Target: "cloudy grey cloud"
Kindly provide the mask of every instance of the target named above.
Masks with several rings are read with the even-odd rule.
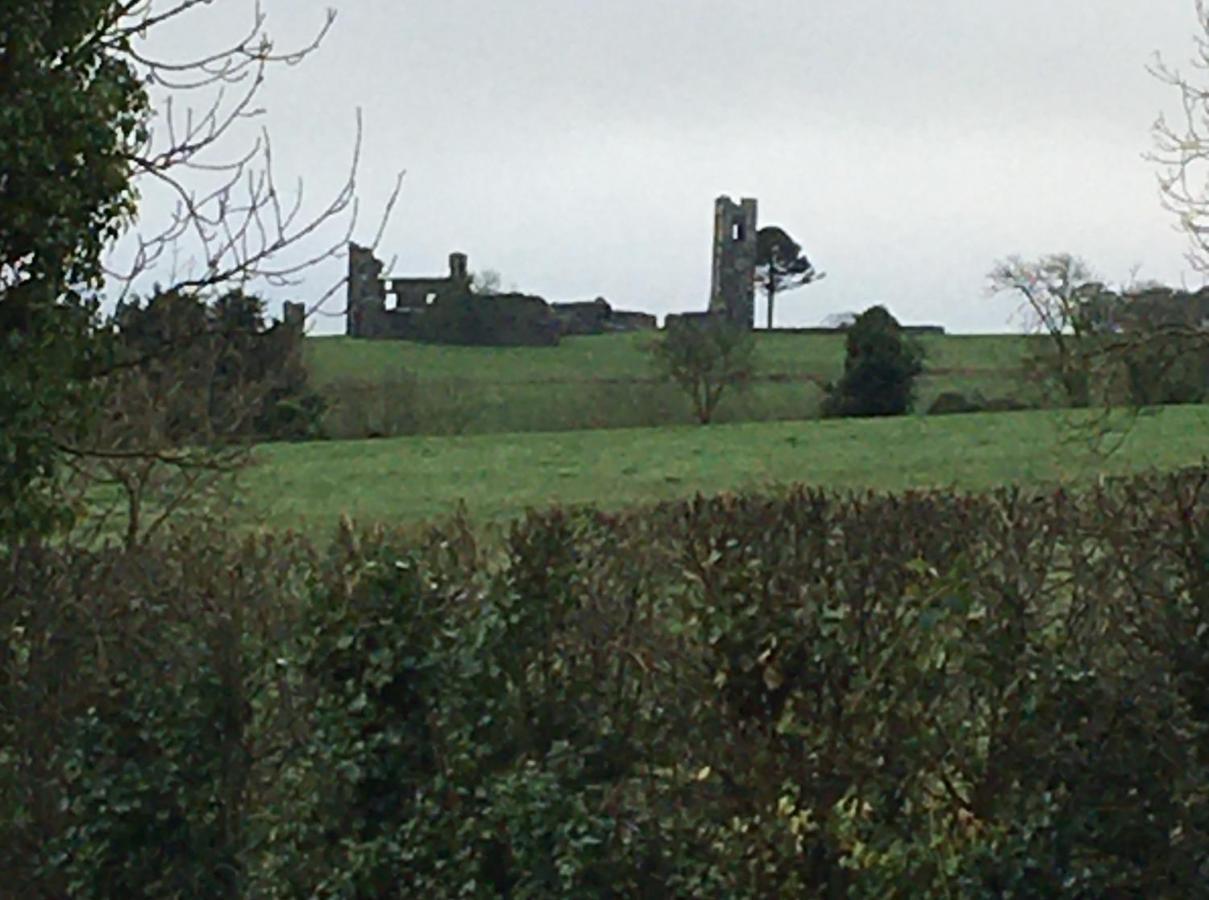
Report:
[[[403,192],[381,246],[400,272],[439,272],[450,249],[469,252],[472,268],[496,268],[507,282],[556,300],[605,296],[617,306],[660,313],[705,307],[708,288],[712,202],[718,194],[759,197],[762,222],[780,224],[797,237],[828,278],[778,303],[779,325],[811,324],[834,312],[883,303],[905,321],[942,323],[956,331],[1003,331],[1013,303],[983,295],[984,276],[998,256],[1075,251],[1108,280],[1123,280],[1138,263],[1143,276],[1174,282],[1191,278],[1172,216],[1158,202],[1148,129],[1160,111],[1178,112],[1178,98],[1144,71],[1155,50],[1177,64],[1191,54],[1196,22],[1193,1],[931,0],[891,3],[866,0],[511,0],[356,0],[341,5],[336,26],[319,52],[300,67],[274,72],[262,96],[281,174],[302,177],[315,203],[338,188],[350,153],[355,109],[362,108],[366,128],[359,188],[364,206],[360,239],[372,238],[372,220],[399,169],[407,169]],[[281,44],[303,41],[322,21],[324,3],[278,0],[264,7]],[[229,0],[186,29],[157,38],[168,51],[235,33],[244,4]],[[340,275],[331,265],[298,291],[307,299]]]

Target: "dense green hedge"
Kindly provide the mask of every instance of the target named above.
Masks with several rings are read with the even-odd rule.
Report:
[[[234,544],[220,534],[192,531],[141,555],[26,548],[0,559],[0,870],[17,896],[358,897],[776,897],[1196,897],[1209,873],[1209,466],[1181,473],[1107,483],[1085,493],[838,495],[803,488],[787,495],[701,498],[624,516],[554,510],[515,523],[502,548],[486,546],[459,520],[418,542],[345,528],[325,551],[288,537]]]

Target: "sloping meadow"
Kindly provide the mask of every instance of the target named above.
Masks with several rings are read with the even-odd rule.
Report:
[[[988,494],[839,495],[816,490],[696,499],[617,516],[579,509],[529,513],[491,550],[461,519],[416,540],[347,527],[324,549],[289,536],[236,543],[195,529],[135,555],[31,549],[7,552],[0,598],[0,869],[13,896],[848,897],[1197,896],[1209,874],[1209,466],[1101,484],[1078,494],[1007,489]]]

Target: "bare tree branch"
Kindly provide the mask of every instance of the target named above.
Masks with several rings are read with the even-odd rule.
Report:
[[[208,157],[239,124],[264,114],[255,104],[270,65],[297,65],[317,50],[335,22],[335,12],[330,8],[313,38],[300,47],[278,52],[266,28],[267,19],[258,2],[253,4],[252,25],[228,47],[181,61],[161,59],[130,47],[131,39],[199,7],[203,0],[181,0],[164,8],[146,1],[123,4],[102,38],[144,72],[149,83],[171,91],[163,106],[163,137],[152,131],[143,147],[127,156],[134,178],[160,185],[176,198],[176,209],[157,233],[136,232],[131,263],[121,268],[111,264],[106,271],[124,301],[141,277],[157,271],[171,257],[170,289],[201,290],[260,282],[275,288],[301,286],[305,275],[323,262],[342,256],[357,224],[356,176],[360,163],[363,129],[361,114],[357,109],[353,151],[347,178],[327,205],[304,220],[301,178],[292,200],[284,203],[276,184],[272,143],[266,130],[242,152],[216,161]],[[180,95],[205,94],[208,88],[214,93],[198,115],[191,106],[179,115]],[[376,231],[375,247],[395,206],[403,176],[399,173]],[[200,193],[184,179],[189,172],[220,176],[218,183]],[[337,236],[309,249],[305,249],[328,227],[347,215],[348,220]],[[343,278],[306,306],[311,315],[343,285]],[[186,272],[178,271],[181,243],[194,247],[193,261]],[[302,258],[276,262],[286,252],[304,251]],[[227,87],[243,85],[232,100]]]
[[[1198,84],[1166,64],[1157,53],[1153,63],[1147,67],[1152,76],[1178,91],[1183,115],[1182,123],[1172,125],[1162,113],[1151,127],[1156,149],[1146,157],[1161,167],[1157,180],[1163,206],[1178,216],[1177,228],[1185,233],[1191,246],[1185,256],[1193,269],[1202,275],[1209,274],[1209,197],[1206,193],[1206,172],[1204,167],[1209,161],[1209,87]],[[1194,36],[1196,52],[1191,62],[1194,69],[1209,73],[1209,7],[1204,0],[1195,0],[1200,33]]]

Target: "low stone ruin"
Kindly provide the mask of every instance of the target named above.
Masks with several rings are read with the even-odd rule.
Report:
[[[627,331],[656,328],[657,320],[653,314],[629,311],[614,310],[604,298],[599,297],[592,301],[553,303],[551,308],[559,321],[562,335],[591,335],[619,331]]]
[[[439,343],[550,346],[566,335],[586,335],[657,327],[653,314],[613,310],[606,300],[550,304],[541,297],[517,293],[477,293],[472,290],[466,255],[454,252],[449,258],[449,274],[442,277],[382,277],[383,266],[370,249],[349,243],[346,334],[355,338],[412,340]]]
[[[351,337],[375,339],[420,339],[422,314],[443,294],[469,292],[470,284],[466,257],[461,254],[450,254],[449,273],[446,277],[418,278],[382,278],[383,263],[374,256],[373,251],[350,242],[347,302],[346,334]]]

